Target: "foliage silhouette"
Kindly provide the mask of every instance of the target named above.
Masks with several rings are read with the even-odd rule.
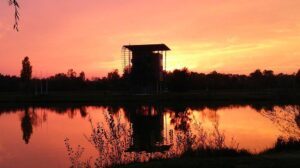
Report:
[[[207,74],[189,71],[186,67],[182,69],[176,69],[173,71],[163,72],[164,80],[163,84],[165,91],[172,92],[189,92],[191,93],[201,91],[204,93],[207,91],[225,90],[248,91],[266,91],[273,92],[280,95],[282,93],[287,93],[291,95],[294,93],[293,90],[300,89],[300,69],[297,73],[289,74],[284,74],[282,73],[276,74],[271,70],[266,70],[262,71],[258,69],[248,75],[230,74],[224,74],[214,71]],[[65,73],[59,73],[49,77],[43,78],[32,78],[32,67],[28,57],[25,57],[22,62],[22,68],[20,77],[0,74],[0,92],[16,92],[25,91],[28,93],[36,93],[39,88],[47,88],[47,92],[66,91],[100,91],[104,93],[119,94],[129,94],[134,93],[138,90],[132,82],[132,74],[129,69],[125,69],[123,75],[119,74],[118,70],[114,70],[110,72],[104,77],[98,77],[90,79],[86,78],[84,71],[77,73],[74,69],[70,69]]]
[[[20,75],[21,80],[27,82],[31,80],[32,74],[32,67],[30,62],[29,57],[26,56],[23,60],[22,63],[22,67]]]
[[[257,70],[248,75],[226,74],[219,73],[215,71],[207,74],[190,71],[186,68],[179,70],[178,68],[172,72],[165,72],[165,83],[169,92],[205,91],[222,90],[241,90],[252,91],[273,89],[277,90],[300,89],[300,69],[297,73],[289,74],[275,74],[270,70],[265,70],[263,71]],[[0,92],[8,92],[12,91],[17,92],[21,90],[20,86],[23,81],[29,81],[30,78],[29,87],[33,92],[35,85],[41,81],[47,81],[49,86],[49,91],[106,91],[125,92],[130,93],[133,89],[130,83],[130,72],[126,71],[122,76],[116,69],[108,73],[106,77],[87,79],[83,71],[78,74],[72,69],[68,70],[67,73],[61,73],[45,78],[35,78],[31,79],[32,67],[27,57],[23,60],[23,68],[21,72],[21,77],[4,75],[0,74]]]

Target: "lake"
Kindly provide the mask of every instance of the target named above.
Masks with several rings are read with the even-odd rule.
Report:
[[[186,104],[138,104],[104,105],[59,104],[53,105],[0,105],[0,168],[61,167],[71,167],[71,161],[77,162],[76,156],[82,160],[103,165],[108,165],[118,161],[125,163],[136,161],[146,161],[152,158],[164,158],[173,157],[182,153],[189,143],[191,148],[202,146],[226,146],[238,149],[245,149],[252,153],[258,153],[273,147],[279,137],[300,137],[300,106],[290,104],[282,105],[258,103],[254,104],[200,103]]]

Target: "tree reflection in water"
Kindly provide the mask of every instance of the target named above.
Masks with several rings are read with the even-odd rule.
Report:
[[[258,111],[261,114],[265,117],[270,119],[273,123],[277,125],[282,133],[284,134],[285,138],[290,138],[290,137],[298,139],[300,136],[300,107],[299,105],[291,106],[292,105],[288,106],[280,107],[276,106],[271,108],[272,109],[267,109],[263,108]]]
[[[34,107],[24,107],[23,110],[24,111],[21,115],[21,127],[23,134],[23,139],[26,144],[28,144],[30,140],[30,138],[33,133],[33,126],[36,127],[42,125],[42,123],[47,121],[47,113],[44,112],[45,108],[38,108],[42,113],[37,115],[36,110],[38,110]],[[67,113],[70,119],[71,118],[72,120],[77,113],[78,110],[82,118],[85,118],[87,115],[86,107],[85,106],[81,106],[77,108],[57,108],[59,107],[53,108],[54,107],[48,108],[58,113]]]
[[[23,134],[23,140],[24,140],[26,144],[28,144],[30,140],[30,138],[33,132],[33,126],[37,126],[40,125],[47,120],[47,114],[45,113],[42,114],[42,116],[40,116],[35,112],[35,108],[24,107],[24,112],[21,116],[21,127]]]
[[[25,113],[21,121],[21,126],[23,134],[23,139],[27,145],[29,143],[30,137],[33,131],[32,124],[32,120],[33,120],[30,115],[29,113],[29,109],[27,108],[25,109]]]
[[[225,135],[219,129],[218,121],[215,121],[213,130],[209,132],[204,129],[201,125],[201,123],[197,123],[196,133],[192,131],[190,126],[193,115],[187,107],[181,112],[172,110],[170,124],[174,126],[174,130],[170,130],[170,141],[164,141],[163,129],[164,125],[164,109],[157,106],[147,106],[132,106],[123,108],[123,110],[127,109],[126,114],[130,122],[122,122],[121,118],[117,115],[112,113],[112,110],[108,109],[105,113],[105,122],[95,124],[95,126],[91,120],[92,132],[88,139],[98,151],[99,155],[95,160],[94,167],[109,167],[117,165],[127,164],[133,162],[146,162],[153,159],[165,159],[179,156],[185,153],[200,149],[205,150],[219,150],[233,148],[225,145]],[[69,155],[73,167],[77,167],[80,165],[86,165],[91,161],[77,161],[81,158],[74,154],[73,150],[70,145],[68,140],[66,140],[66,145],[70,155]]]

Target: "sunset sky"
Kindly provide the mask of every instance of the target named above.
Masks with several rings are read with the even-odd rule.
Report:
[[[16,32],[12,28],[14,20],[13,15],[13,8],[8,6],[7,0],[0,0],[0,74],[19,75],[22,60],[24,56],[29,56],[33,66],[34,76],[46,76],[61,72],[65,72],[72,67],[77,72],[84,71],[88,77],[102,76],[114,69],[121,69],[121,47],[125,44],[158,43],[166,43],[172,50],[168,55],[168,70],[185,67],[195,71],[208,73],[216,69],[218,72],[247,74],[258,68],[263,69],[272,69],[277,73],[281,72],[288,73],[296,72],[300,67],[300,0],[168,0],[37,0],[19,0],[21,8],[20,32]]]

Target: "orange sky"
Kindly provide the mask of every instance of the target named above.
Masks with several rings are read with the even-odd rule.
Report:
[[[77,71],[84,70],[89,77],[105,75],[109,71],[122,67],[121,60],[121,45],[126,44],[155,43],[165,43],[173,49],[168,55],[168,70],[185,67],[200,72],[210,72],[214,70],[227,73],[248,73],[258,68],[263,69],[273,69],[276,73],[280,72],[291,73],[297,71],[300,67],[300,0],[294,0],[170,0],[71,0],[67,1],[57,0],[19,0],[21,7],[21,13],[20,32],[16,32],[12,29],[13,23],[13,9],[8,7],[7,0],[0,0],[0,73],[18,75],[21,67],[21,60],[26,54],[30,57],[34,70],[34,76],[43,76],[60,72],[66,72],[70,67]]]

